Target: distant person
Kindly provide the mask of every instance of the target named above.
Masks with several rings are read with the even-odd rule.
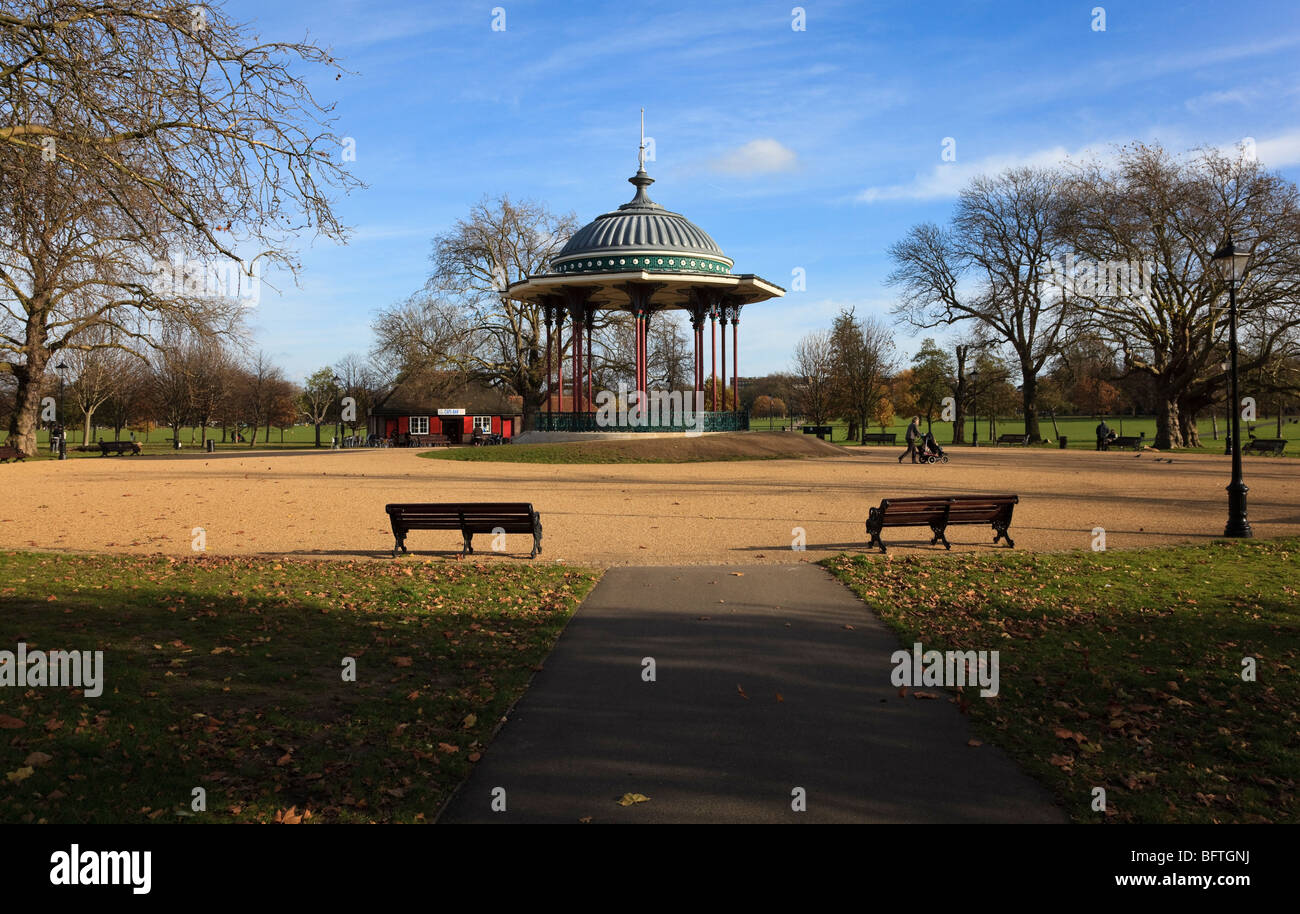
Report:
[[[911,421],[907,429],[905,437],[907,448],[905,452],[899,456],[898,461],[901,464],[904,458],[910,456],[913,464],[918,463],[917,454],[917,440],[920,435],[920,416],[914,416]]]
[[[1099,425],[1096,428],[1096,450],[1100,451],[1104,450],[1111,434],[1111,430],[1103,418]]]

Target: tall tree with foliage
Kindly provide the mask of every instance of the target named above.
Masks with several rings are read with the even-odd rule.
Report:
[[[891,332],[884,324],[874,319],[859,319],[851,307],[837,315],[830,332],[837,411],[859,435],[866,435],[868,422],[881,414],[882,402],[888,399],[890,375],[892,371],[894,345]]]
[[[953,380],[953,366],[951,356],[943,349],[939,347],[933,338],[925,338],[918,352],[912,357],[912,372],[910,383],[912,398],[918,413],[926,419],[928,432],[932,432],[932,424],[936,414],[941,413],[944,400],[950,397]]]

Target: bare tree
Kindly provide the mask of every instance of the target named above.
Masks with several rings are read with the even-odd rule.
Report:
[[[814,331],[801,338],[795,347],[793,391],[796,401],[794,406],[803,417],[815,425],[824,425],[831,417],[835,401],[835,359],[830,334],[826,331]]]
[[[1080,298],[1086,305],[1089,325],[1121,349],[1126,369],[1152,378],[1157,400],[1156,448],[1198,445],[1194,411],[1218,400],[1226,380],[1223,358],[1228,297],[1225,282],[1208,261],[1230,232],[1241,247],[1254,246],[1255,258],[1237,296],[1244,323],[1257,327],[1258,343],[1241,367],[1248,374],[1287,348],[1300,319],[1300,199],[1295,185],[1245,155],[1231,156],[1212,150],[1179,159],[1160,147],[1138,144],[1122,149],[1116,166],[1087,165],[1069,182],[1069,219],[1065,227],[1072,244],[1098,262],[1153,262],[1150,286],[1130,295],[1097,283]],[[1183,417],[1180,405],[1193,414]]]
[[[457,357],[466,370],[523,398],[526,426],[542,402],[545,369],[544,334],[541,305],[510,300],[505,292],[510,284],[543,271],[577,226],[573,213],[558,217],[540,204],[529,201],[513,201],[506,195],[494,201],[482,200],[448,232],[433,239],[433,271],[427,287],[436,299],[449,298],[463,307],[469,335],[465,351]],[[593,333],[603,327],[604,320],[593,323]]]
[[[887,280],[903,289],[906,298],[894,311],[912,326],[925,329],[972,320],[1009,345],[1018,361],[1026,429],[1032,440],[1040,439],[1036,400],[1037,376],[1055,351],[1069,313],[1068,299],[1052,292],[1048,283],[1060,244],[1056,227],[1060,209],[1057,188],[1062,178],[1051,170],[1019,168],[995,177],[979,176],[961,193],[951,230],[929,223],[916,226],[889,250],[896,267]]]
[[[329,53],[309,43],[265,42],[216,6],[179,5],[166,0],[41,0],[0,11],[0,310],[0,368],[15,378],[16,407],[10,421],[10,437],[23,449],[33,449],[39,398],[51,360],[60,350],[148,342],[159,318],[210,331],[229,331],[240,305],[228,295],[195,294],[193,277],[226,262],[250,279],[271,265],[297,269],[288,241],[304,230],[340,240],[345,235],[332,210],[328,191],[353,184],[341,168],[340,140],[330,132],[329,109],[317,103],[295,65],[337,67]],[[94,326],[111,327],[110,344],[96,344],[85,334]]]

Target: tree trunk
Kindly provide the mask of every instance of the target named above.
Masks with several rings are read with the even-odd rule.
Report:
[[[17,383],[14,410],[10,418],[7,444],[17,447],[27,455],[37,454],[37,431],[39,420],[41,393],[49,355],[46,346],[45,313],[43,308],[34,312],[28,320],[26,330],[26,340],[23,348],[24,364],[14,365],[12,371]]]
[[[1184,447],[1198,447],[1202,446],[1197,425],[1197,417],[1195,412],[1187,409],[1180,409],[1179,416],[1179,423]]]
[[[1041,441],[1036,399],[1037,379],[1033,372],[1022,365],[1022,376],[1023,382],[1022,391],[1025,431],[1031,443]]]
[[[1169,391],[1158,391],[1157,395],[1156,428],[1154,447],[1160,450],[1166,450],[1183,446],[1181,429],[1179,421],[1179,410],[1176,398],[1176,393]]]
[[[315,423],[315,447],[320,448],[321,446],[321,423]]]

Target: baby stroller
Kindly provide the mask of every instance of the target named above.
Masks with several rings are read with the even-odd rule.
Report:
[[[923,463],[935,463],[940,462],[947,463],[949,459],[945,452],[938,444],[931,432],[926,432],[922,438],[917,453],[918,459]]]

